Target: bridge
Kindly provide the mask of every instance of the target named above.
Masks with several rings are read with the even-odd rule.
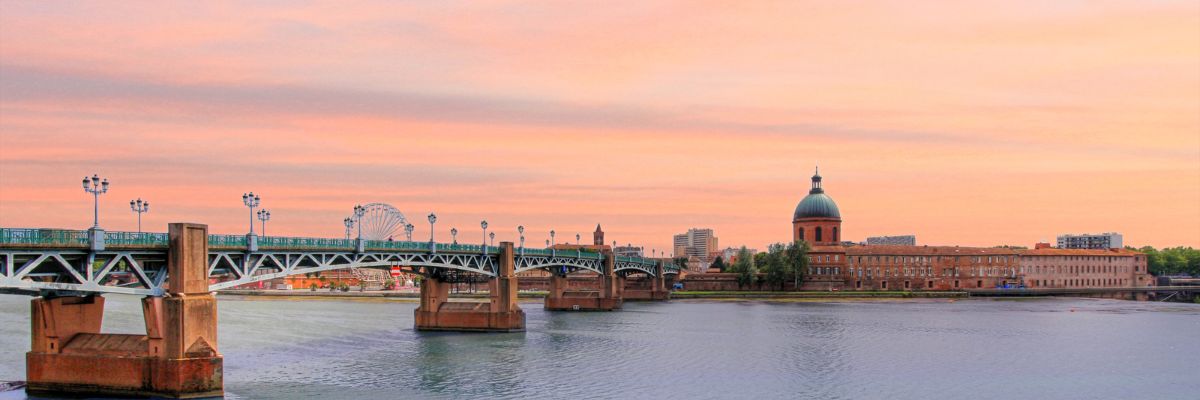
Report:
[[[420,305],[415,311],[415,329],[429,330],[509,332],[525,330],[525,315],[517,303],[517,271],[547,270],[558,279],[572,272],[587,271],[598,274],[601,290],[593,296],[573,297],[565,290],[553,291],[546,299],[547,310],[612,310],[620,306],[624,277],[635,274],[649,275],[653,283],[649,299],[665,298],[664,276],[679,273],[679,267],[644,258],[615,256],[610,249],[591,251],[583,249],[528,248],[504,241],[497,246],[449,243],[380,240],[210,235],[205,225],[172,223],[168,233],[148,233],[9,228],[0,228],[0,292],[38,296],[31,301],[32,349],[27,355],[28,390],[32,393],[78,392],[92,394],[180,397],[214,396],[222,394],[221,357],[217,349],[215,291],[292,275],[351,268],[399,269],[423,276]],[[100,333],[105,293],[141,295],[147,335],[117,335]],[[450,283],[466,277],[487,277],[490,297],[486,302],[448,302]]]

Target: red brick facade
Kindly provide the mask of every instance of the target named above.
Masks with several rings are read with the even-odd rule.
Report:
[[[1144,254],[1123,249],[1097,250],[1056,249],[1041,244],[1034,249],[988,248],[948,246],[841,246],[841,215],[821,186],[821,177],[817,174],[813,179],[813,189],[797,209],[793,222],[793,239],[806,241],[811,245],[809,269],[801,289],[821,290],[945,290],[1025,286],[1032,288],[1144,287],[1154,285],[1147,271],[1147,260]],[[808,204],[813,196],[820,196],[812,204]],[[818,228],[822,235],[817,237]]]

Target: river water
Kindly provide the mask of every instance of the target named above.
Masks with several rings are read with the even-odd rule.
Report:
[[[627,303],[623,311],[600,313],[546,313],[538,303],[525,303],[528,332],[508,334],[417,333],[412,328],[415,303],[392,300],[288,300],[221,296],[219,303],[219,348],[224,356],[228,399],[358,398],[513,399],[609,398],[700,399],[806,399],[1043,398],[1066,399],[1200,399],[1200,305],[1081,299],[995,300],[991,299],[864,302],[755,302],[675,301],[668,303]],[[24,379],[24,353],[29,347],[28,297],[0,295],[0,382]],[[109,295],[104,325],[106,333],[142,333],[142,315],[136,297]],[[21,392],[6,392],[0,399],[23,399]]]

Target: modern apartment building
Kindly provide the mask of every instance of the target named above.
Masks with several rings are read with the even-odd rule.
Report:
[[[1069,234],[1059,235],[1057,238],[1057,248],[1064,249],[1116,249],[1123,248],[1123,237],[1120,233],[1112,232],[1097,234],[1083,234],[1079,235]]]

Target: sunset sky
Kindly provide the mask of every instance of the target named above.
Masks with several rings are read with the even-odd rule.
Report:
[[[670,251],[671,235],[693,227],[715,228],[721,247],[789,241],[792,211],[807,192],[814,165],[820,165],[826,191],[841,206],[845,239],[858,241],[874,235],[915,234],[920,245],[1032,245],[1061,233],[1120,231],[1129,245],[1200,246],[1200,2],[1194,1],[1067,1],[593,2],[430,2],[354,4],[342,2],[164,3],[104,2],[86,4],[0,1],[0,227],[88,228],[92,220],[92,199],[79,180],[96,172],[113,183],[101,200],[101,225],[110,230],[137,229],[128,201],[139,197],[153,204],[143,223],[149,231],[165,231],[167,222],[201,222],[217,233],[245,233],[249,217],[240,195],[253,190],[273,215],[267,229],[271,235],[342,237],[342,220],[356,203],[389,202],[414,220],[419,238],[429,235],[424,215],[437,212],[439,239],[457,226],[460,241],[477,240],[481,218],[504,240],[515,240],[515,226],[524,224],[530,241],[541,244],[553,228],[562,242],[602,224],[610,239]]]

